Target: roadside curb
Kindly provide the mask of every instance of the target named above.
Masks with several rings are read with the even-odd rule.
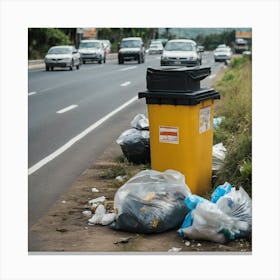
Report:
[[[28,60],[28,69],[34,69],[43,68],[45,67],[44,60],[45,59],[40,59],[36,60]],[[117,53],[110,53],[112,54],[107,54],[106,59],[107,60],[113,60],[117,58]]]

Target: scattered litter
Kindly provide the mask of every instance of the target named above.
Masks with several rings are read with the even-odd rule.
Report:
[[[95,211],[95,213],[88,221],[89,224],[92,225],[100,224],[103,225],[108,225],[112,223],[115,219],[116,215],[115,213],[107,213],[106,215],[106,210],[103,204],[99,204],[101,205],[98,205]]]
[[[68,229],[64,228],[56,228],[56,231],[63,233],[69,231]]]
[[[185,244],[188,248],[189,247],[191,243],[189,242],[191,241],[186,241]]]
[[[108,225],[112,223],[112,221],[113,223],[116,217],[116,214],[114,213],[106,213],[108,214],[104,214],[101,220],[100,224],[106,226],[104,225]]]
[[[201,243],[197,243],[197,247],[201,247],[202,246]]]
[[[128,178],[125,174],[125,176],[117,176],[115,179],[119,182],[123,182]]]
[[[94,187],[93,189],[92,187],[91,191],[94,193],[99,192],[99,190],[98,189]]]
[[[86,210],[82,212],[83,215],[87,217],[89,217],[93,214],[92,213],[90,210]]]
[[[167,251],[169,252],[178,252],[182,250],[182,248],[172,247],[172,248]]]
[[[92,204],[91,205],[91,209],[95,211],[95,210],[99,204],[95,203],[94,203]]]
[[[88,221],[90,224],[100,224],[103,216],[106,212],[106,210],[104,206],[104,205],[101,204],[97,206],[95,213]]]
[[[226,149],[223,144],[224,143],[219,143],[215,145],[214,145],[212,149],[212,170],[215,171],[219,170],[223,164],[225,159],[227,150]]]
[[[128,241],[130,240],[134,237],[130,236],[129,237],[121,238],[120,239],[120,240],[114,242],[114,244],[126,243],[130,242]]]
[[[126,158],[130,161],[134,163],[145,163],[150,162],[150,142],[149,123],[148,119],[142,114],[137,114],[134,118],[131,123],[131,128],[125,131],[120,135],[116,141],[121,147],[123,153]]]
[[[67,202],[64,200],[62,201],[60,202],[64,204]]]
[[[213,118],[213,128],[216,129],[217,129],[222,122],[225,118],[226,117],[215,117],[217,118]]]
[[[94,204],[100,203],[104,203],[106,199],[105,196],[101,196],[101,197],[96,198],[89,201],[89,204],[93,205]]]
[[[87,228],[89,227],[84,227],[85,230],[89,229]]]
[[[185,200],[187,207],[191,210],[186,217],[180,229],[177,231],[180,236],[196,240],[206,240],[223,243],[233,239],[247,236],[251,233],[252,223],[252,208],[251,199],[242,187],[236,189],[226,182],[226,183],[217,187],[212,194],[210,201],[195,195],[189,195]]]
[[[138,173],[127,182],[115,193],[114,204],[115,213],[117,213],[116,222],[112,223],[110,227],[116,230],[121,230],[140,233],[156,233],[165,231],[179,226],[182,222],[188,210],[184,202],[185,197],[191,192],[185,183],[185,179],[184,175],[177,171],[172,170],[168,170],[164,172],[160,172],[152,170],[145,170]]]

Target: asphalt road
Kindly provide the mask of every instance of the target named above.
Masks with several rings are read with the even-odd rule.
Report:
[[[158,67],[160,63],[160,55],[146,55],[146,63],[129,62],[123,65],[118,65],[117,60],[108,61],[104,64],[90,64],[82,65],[80,69],[71,71],[64,69],[46,72],[44,68],[29,70],[28,75],[28,171],[28,210],[29,228],[35,223],[67,189],[75,180],[122,132],[129,127],[129,123],[136,114],[143,113],[147,115],[145,100],[138,100],[136,97],[139,92],[146,89],[146,67]],[[205,52],[203,56],[203,64],[211,66],[211,75],[201,82],[202,87],[210,87],[213,79],[223,66],[223,63],[214,63],[212,52]]]

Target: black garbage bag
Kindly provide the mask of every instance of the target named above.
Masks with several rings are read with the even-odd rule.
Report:
[[[150,135],[148,130],[139,130],[135,128],[131,128],[123,132],[119,137],[116,142],[120,145],[121,148],[123,153],[128,160],[134,163],[145,163],[150,162]]]
[[[184,203],[184,198],[190,194],[190,190],[185,183],[184,175],[174,170],[168,170],[164,172],[160,172],[151,170],[143,170],[132,178],[117,191],[114,200],[114,207],[117,214],[116,221],[110,226],[112,229],[140,233],[160,233],[180,226],[189,210]]]
[[[137,114],[131,122],[131,128],[125,131],[120,135],[116,141],[120,146],[125,157],[131,162],[136,163],[146,163],[150,162],[150,143],[149,124],[149,120],[142,114]]]

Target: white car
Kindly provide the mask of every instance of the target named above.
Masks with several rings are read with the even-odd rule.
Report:
[[[45,57],[45,67],[46,71],[53,70],[55,66],[56,67],[68,67],[71,71],[76,66],[77,69],[79,69],[80,63],[80,55],[76,49],[74,47],[70,46],[54,46],[49,49]]]
[[[201,64],[201,57],[197,50],[197,46],[195,41],[187,39],[175,39],[173,40],[169,40],[166,44],[163,53],[161,57],[161,66],[175,65],[190,66],[197,66]]]
[[[104,45],[102,41],[100,40],[82,40],[80,43],[79,48],[79,52],[81,56],[81,59],[84,65],[87,61],[96,61],[100,64],[105,63],[106,61],[106,53]]]
[[[163,46],[161,42],[152,42],[150,46],[148,52],[149,50],[149,54],[162,54],[163,52]]]
[[[215,62],[220,61],[224,61],[231,60],[232,56],[232,52],[230,47],[219,47],[214,50],[214,58]]]

